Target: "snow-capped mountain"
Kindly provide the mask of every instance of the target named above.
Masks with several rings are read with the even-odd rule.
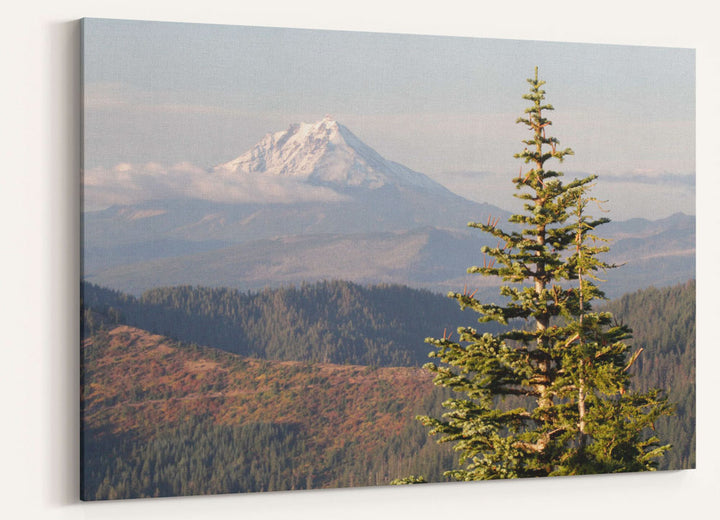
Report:
[[[257,173],[280,177],[292,178],[313,184],[340,188],[362,188],[375,189],[388,185],[419,187],[436,192],[447,192],[445,188],[425,175],[382,157],[379,153],[364,143],[347,128],[327,115],[319,122],[293,124],[287,130],[268,134],[250,150],[237,158],[215,167],[215,171],[243,173]]]

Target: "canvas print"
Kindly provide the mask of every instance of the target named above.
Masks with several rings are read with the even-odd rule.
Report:
[[[81,499],[96,500],[559,476],[695,468],[695,53],[689,49],[93,19],[82,22],[82,75]]]

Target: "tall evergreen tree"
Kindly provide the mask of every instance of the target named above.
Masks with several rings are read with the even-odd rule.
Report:
[[[441,418],[418,417],[441,442],[450,442],[461,455],[461,467],[446,473],[455,480],[471,480],[650,470],[655,469],[658,457],[670,447],[648,433],[657,417],[671,413],[671,407],[657,390],[639,394],[630,391],[628,370],[637,356],[626,343],[632,332],[606,312],[593,311],[593,302],[605,297],[596,284],[598,272],[612,267],[597,256],[609,249],[594,234],[594,229],[610,220],[588,216],[589,190],[596,175],[563,183],[562,173],[546,167],[551,159],[560,162],[573,151],[559,148],[559,141],[547,133],[551,121],[544,115],[554,108],[545,102],[545,92],[536,68],[534,78],[528,79],[531,91],[522,97],[531,103],[519,121],[532,133],[522,152],[514,155],[530,168],[513,180],[525,211],[510,217],[511,231],[500,229],[497,219],[468,224],[499,239],[496,248],[483,247],[483,265],[469,268],[467,272],[500,278],[506,283],[501,288],[502,303],[482,303],[467,291],[449,294],[463,307],[477,312],[479,322],[495,321],[508,327],[500,334],[479,333],[474,327],[460,327],[457,340],[445,334],[441,339],[427,339],[437,349],[430,354],[440,362],[424,365],[435,374],[435,384],[462,394],[443,403],[448,410]]]

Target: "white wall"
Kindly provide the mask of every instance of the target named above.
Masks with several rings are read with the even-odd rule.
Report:
[[[543,508],[543,517],[638,518],[715,518],[714,504],[720,491],[720,456],[714,446],[719,426],[715,367],[720,364],[718,341],[711,336],[717,308],[713,292],[718,289],[717,257],[720,248],[710,240],[717,236],[720,162],[717,153],[718,87],[720,60],[715,9],[706,0],[637,2],[610,0],[595,3],[538,1],[479,2],[446,0],[440,2],[364,0],[347,4],[334,0],[258,0],[249,6],[233,0],[159,0],[81,1],[18,0],[3,4],[0,60],[0,130],[2,253],[0,396],[2,400],[0,435],[0,516],[7,518],[411,518],[426,518],[462,513],[474,518],[539,516],[529,511]],[[84,504],[78,503],[78,366],[76,312],[78,301],[78,72],[77,19],[84,16],[298,27],[692,47],[698,50],[698,300],[698,470],[651,474],[482,483],[147,500]]]

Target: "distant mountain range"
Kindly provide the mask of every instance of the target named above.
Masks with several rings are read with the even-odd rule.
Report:
[[[223,178],[248,178],[290,183],[282,186],[320,189],[335,196],[289,202],[267,202],[261,195],[254,201],[220,203],[202,199],[202,194],[169,200],[152,200],[83,214],[83,279],[136,294],[153,287],[192,284],[248,289],[340,278],[361,283],[392,282],[444,292],[470,284],[492,285],[493,281],[465,275],[466,268],[481,261],[480,247],[495,243],[481,233],[467,228],[468,221],[485,221],[492,217],[505,222],[510,213],[497,207],[471,201],[451,192],[425,175],[382,157],[345,127],[328,117],[318,122],[292,125],[288,130],[267,135],[249,151],[212,169],[211,174]],[[608,294],[618,294],[650,285],[668,285],[694,277],[695,218],[679,214],[660,221],[635,220],[607,225],[600,233],[614,241],[610,260],[628,264],[608,275]]]

